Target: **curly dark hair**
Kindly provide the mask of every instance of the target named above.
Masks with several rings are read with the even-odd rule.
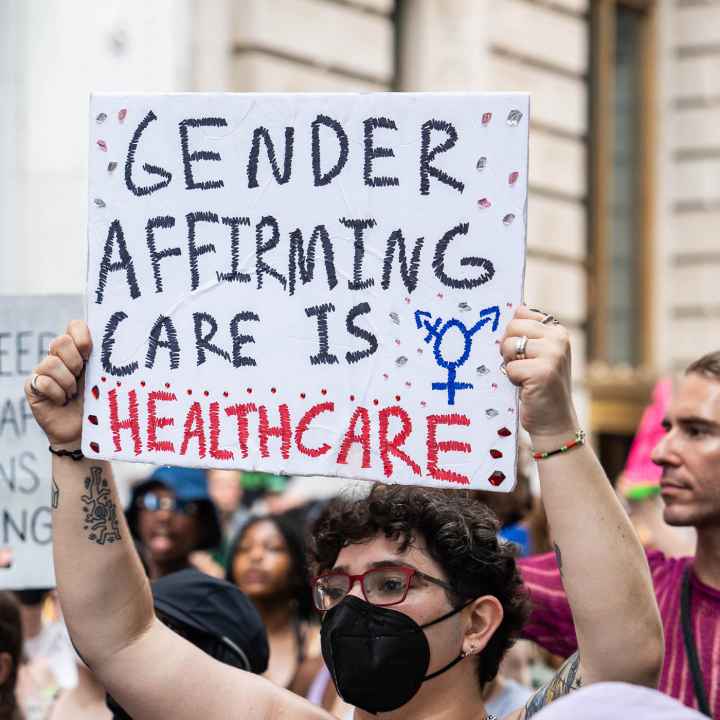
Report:
[[[418,536],[424,540],[429,554],[443,569],[456,597],[449,599],[458,606],[464,601],[485,595],[495,596],[504,608],[503,620],[478,659],[478,679],[481,686],[496,676],[501,659],[516,639],[529,613],[529,599],[516,566],[512,546],[498,540],[499,522],[492,511],[466,491],[439,490],[408,486],[375,484],[366,498],[359,500],[340,497],[330,502],[315,524],[310,545],[310,555],[315,575],[332,569],[341,549],[347,545],[361,543],[381,534],[400,543],[400,550],[404,551]]]

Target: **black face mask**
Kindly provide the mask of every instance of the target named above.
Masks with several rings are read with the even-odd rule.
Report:
[[[447,671],[465,657],[462,653],[447,665],[434,673],[427,675],[430,659],[430,648],[423,629],[439,623],[464,609],[471,601],[422,626],[403,613],[384,607],[373,605],[353,596],[348,596],[325,614],[321,629],[321,644],[323,658],[331,674],[337,690],[343,700],[370,713],[387,712],[401,707],[414,697],[423,683]]]

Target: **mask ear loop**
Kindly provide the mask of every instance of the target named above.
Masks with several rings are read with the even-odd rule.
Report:
[[[423,630],[443,621],[448,618],[460,612],[470,605],[477,598],[474,598],[469,600],[463,604],[449,611],[449,612],[430,622],[421,626],[420,626]]]
[[[449,670],[468,656],[462,651],[458,656],[444,667],[429,675],[424,678],[423,682],[430,680],[444,673]]]
[[[456,658],[440,669],[431,674],[426,676],[423,680],[423,682],[430,680],[444,673],[469,656],[462,651]],[[460,612],[470,605],[475,599],[473,598],[461,605],[429,623],[421,626],[422,629],[430,627]]]

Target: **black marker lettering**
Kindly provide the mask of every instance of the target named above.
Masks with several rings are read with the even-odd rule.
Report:
[[[225,185],[221,179],[196,181],[193,174],[192,163],[198,161],[221,161],[221,156],[217,152],[206,150],[189,151],[189,145],[188,128],[207,127],[226,127],[227,123],[224,118],[212,117],[194,118],[182,120],[179,124],[179,128],[186,186],[187,190],[196,189],[204,190],[221,188]]]
[[[110,272],[124,271],[132,300],[140,297],[141,293],[137,281],[132,258],[128,251],[120,221],[116,219],[110,225],[100,266],[98,285],[96,292],[96,304],[102,304],[104,296],[104,292]],[[116,244],[120,258],[117,262],[112,261],[113,250]]]
[[[377,158],[390,157],[395,157],[394,152],[391,148],[374,146],[374,131],[379,128],[383,129],[398,130],[394,120],[384,117],[367,118],[364,122],[364,180],[366,185],[373,187],[398,186],[400,180],[396,177],[385,176],[373,177],[373,160]]]
[[[311,151],[314,183],[315,187],[327,185],[341,172],[348,160],[349,143],[347,135],[339,122],[325,115],[318,115],[311,125],[312,129],[312,140]],[[320,146],[320,126],[325,126],[335,133],[339,146],[339,152],[338,159],[333,167],[323,174],[321,167]]]
[[[136,196],[144,196],[156,191],[169,185],[171,181],[172,177],[171,173],[157,166],[146,163],[142,166],[147,174],[160,176],[164,179],[150,186],[139,187],[135,184],[132,178],[132,171],[135,159],[135,155],[140,138],[147,127],[151,122],[158,119],[151,110],[140,123],[134,133],[129,146],[125,166],[125,182],[128,189]]]
[[[268,129],[264,127],[259,127],[254,130],[252,144],[247,166],[248,184],[249,189],[260,186],[257,179],[261,139],[264,143],[273,175],[277,183],[281,185],[287,183],[291,178],[294,138],[294,127],[285,127],[285,140],[284,167],[282,173],[278,165],[274,145]]]
[[[458,139],[457,131],[453,125],[445,121],[433,119],[423,123],[421,137],[420,182],[420,193],[427,196],[430,192],[430,176],[462,193],[464,189],[464,183],[452,177],[444,171],[430,164],[438,155],[447,151],[455,145]],[[431,149],[430,144],[432,130],[444,131],[448,136],[445,140]]]

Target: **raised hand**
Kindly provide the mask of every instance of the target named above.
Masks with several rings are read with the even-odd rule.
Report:
[[[578,428],[577,420],[571,396],[571,349],[567,330],[550,316],[521,305],[508,325],[500,347],[509,379],[520,388],[521,412],[520,418],[524,428],[534,437],[549,436],[566,436],[570,439]],[[518,350],[524,347],[524,357],[518,357]]]
[[[85,322],[74,320],[69,323],[66,333],[53,339],[50,344],[48,354],[35,369],[32,375],[25,381],[25,392],[28,403],[36,420],[46,434],[52,447],[71,447],[75,449],[79,447],[81,435],[83,408],[83,376],[85,364],[89,356],[92,346],[89,330]]]

